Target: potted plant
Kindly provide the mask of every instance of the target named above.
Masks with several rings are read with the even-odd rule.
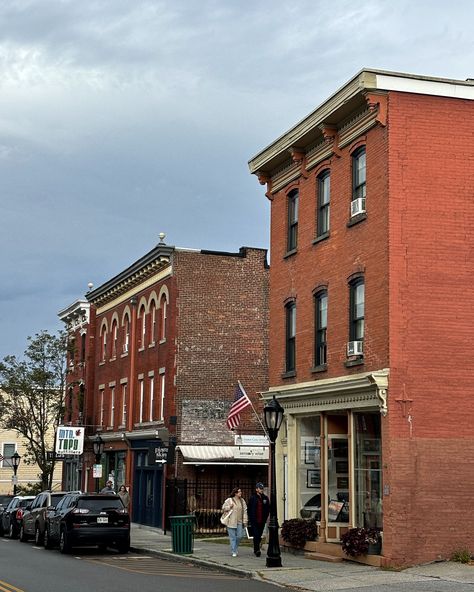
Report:
[[[284,541],[288,543],[293,547],[300,549],[303,548],[308,541],[313,541],[317,539],[317,525],[315,520],[310,520],[299,518],[283,521],[281,531],[281,535]]]
[[[381,535],[379,530],[375,528],[351,528],[341,538],[341,545],[344,553],[352,557],[369,554],[380,554],[381,550]]]

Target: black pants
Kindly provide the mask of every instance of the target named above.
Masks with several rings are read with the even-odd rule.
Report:
[[[254,553],[260,552],[260,547],[262,535],[264,529],[265,523],[260,524],[256,524],[252,523],[253,539]]]

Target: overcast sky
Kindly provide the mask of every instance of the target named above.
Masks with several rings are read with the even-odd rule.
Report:
[[[385,0],[333,1],[307,0],[2,0],[0,7],[0,196],[1,204],[0,357],[25,350],[27,337],[45,329],[54,331],[61,326],[56,313],[85,293],[90,280],[97,287],[154,247],[162,230],[167,244],[183,247],[236,251],[242,246],[269,247],[269,204],[259,183],[248,172],[247,160],[308,113],[362,68],[369,67],[461,79],[474,76],[473,3],[467,0]]]

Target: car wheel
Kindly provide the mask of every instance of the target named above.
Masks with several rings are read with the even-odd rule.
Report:
[[[45,530],[43,538],[43,545],[45,549],[52,549],[53,547],[52,541],[50,537],[48,527],[45,527]]]
[[[0,521],[0,537],[5,535],[5,533],[1,519]]]
[[[13,523],[10,523],[9,530],[8,534],[10,539],[16,539],[17,537],[17,533]]]
[[[40,529],[38,524],[36,524],[35,527],[35,535],[34,539],[35,541],[35,545],[39,546],[42,544],[43,540]]]
[[[62,554],[67,554],[71,552],[71,546],[70,542],[69,537],[65,529],[64,528],[60,530],[59,549]]]
[[[117,545],[117,549],[119,553],[124,554],[128,553],[130,550],[130,542],[128,541],[124,542]]]
[[[27,542],[28,538],[25,532],[23,522],[20,527],[20,532],[19,534],[20,542]]]

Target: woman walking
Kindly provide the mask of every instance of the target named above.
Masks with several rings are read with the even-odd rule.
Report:
[[[232,557],[237,557],[239,544],[244,534],[244,529],[247,525],[248,521],[247,514],[247,505],[245,501],[242,497],[242,490],[239,488],[234,488],[231,493],[229,498],[226,499],[222,507],[224,512],[221,520],[227,527],[231,550]]]
[[[125,485],[121,485],[119,489],[118,494],[120,497],[125,508],[126,509],[128,509],[130,502],[130,498],[129,494]]]

